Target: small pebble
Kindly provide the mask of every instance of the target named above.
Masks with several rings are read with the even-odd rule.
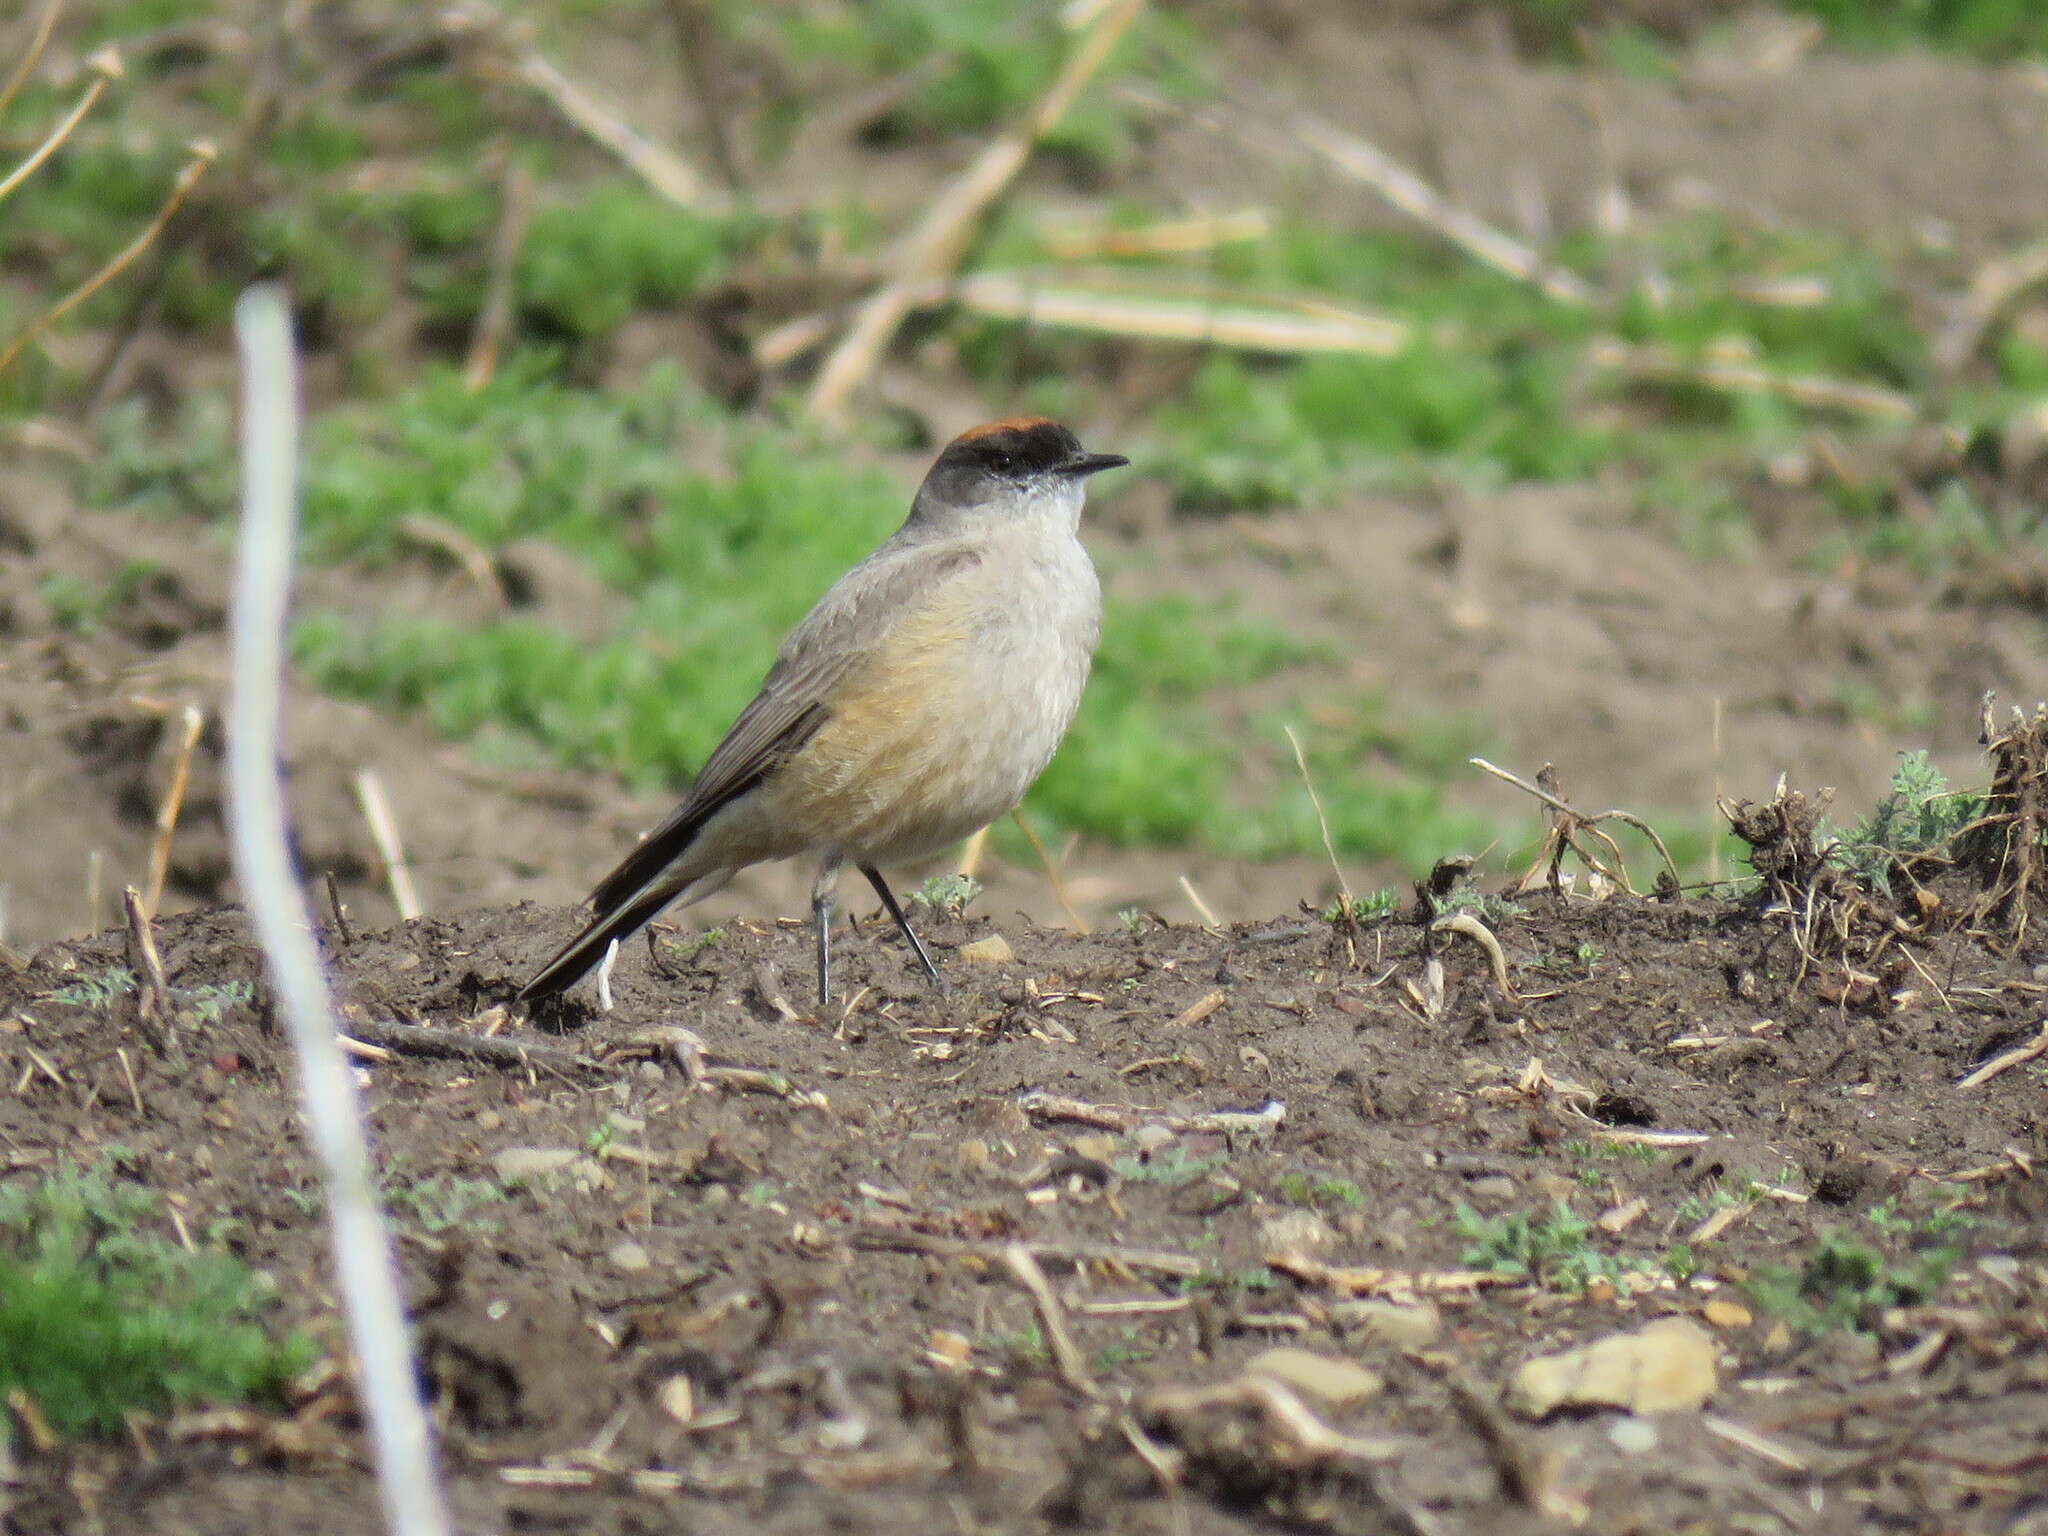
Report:
[[[679,1373],[670,1377],[659,1390],[658,1399],[664,1412],[678,1424],[688,1424],[695,1416],[695,1396],[693,1384],[687,1374]]]
[[[1442,1332],[1441,1314],[1435,1303],[1425,1302],[1410,1304],[1369,1298],[1339,1302],[1330,1308],[1331,1319],[1347,1332],[1400,1349],[1423,1348],[1435,1342]]]
[[[1177,1134],[1167,1126],[1154,1122],[1139,1126],[1130,1136],[1131,1143],[1141,1152],[1148,1153],[1155,1152],[1175,1143]]]
[[[1291,1387],[1326,1409],[1340,1410],[1380,1394],[1385,1382],[1377,1372],[1348,1360],[1330,1358],[1299,1347],[1284,1346],[1266,1350],[1246,1364],[1244,1375],[1262,1375]]]
[[[1326,1220],[1314,1210],[1290,1209],[1264,1218],[1259,1227],[1260,1252],[1269,1253],[1287,1253],[1315,1256],[1326,1252],[1335,1245],[1336,1235]]]
[[[996,966],[1010,964],[1015,960],[1014,952],[1007,939],[1000,934],[993,934],[960,946],[955,952],[960,960],[977,965]]]
[[[1655,1425],[1643,1417],[1630,1415],[1616,1419],[1607,1430],[1608,1438],[1619,1449],[1627,1453],[1638,1455],[1646,1454],[1657,1448],[1659,1437]]]
[[[509,1147],[500,1150],[492,1159],[493,1168],[499,1179],[508,1183],[534,1179],[561,1172],[579,1161],[582,1154],[574,1148]]]
[[[629,1240],[618,1243],[609,1250],[607,1257],[613,1267],[624,1273],[637,1273],[651,1268],[653,1262],[647,1250],[639,1243]]]
[[[1719,1329],[1735,1329],[1749,1326],[1754,1318],[1748,1308],[1735,1301],[1719,1298],[1708,1300],[1702,1307],[1702,1315],[1709,1324]]]

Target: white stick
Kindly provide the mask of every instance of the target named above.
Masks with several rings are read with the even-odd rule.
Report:
[[[234,602],[228,755],[234,868],[290,1028],[299,1062],[304,1111],[323,1169],[337,1271],[357,1360],[360,1397],[370,1420],[386,1526],[396,1536],[448,1536],[450,1528],[425,1415],[416,1387],[395,1266],[372,1190],[369,1159],[355,1085],[336,1040],[331,1001],[311,936],[311,923],[288,852],[278,760],[282,651],[296,511],[297,383],[287,307],[277,288],[265,284],[247,290],[236,305],[235,324],[243,376],[243,519]]]

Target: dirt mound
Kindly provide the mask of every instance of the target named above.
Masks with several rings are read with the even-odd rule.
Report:
[[[1848,998],[1824,966],[1803,984],[1784,918],[1719,904],[1618,901],[1553,911],[1545,898],[1519,917],[1495,913],[1509,988],[1478,946],[1393,919],[1348,935],[1315,919],[1076,936],[1004,922],[1013,960],[983,969],[957,951],[991,923],[933,917],[928,935],[962,993],[930,997],[885,925],[845,944],[841,1000],[810,1006],[806,932],[734,923],[712,941],[637,945],[619,962],[612,1014],[573,1004],[537,1034],[497,1010],[572,918],[533,904],[324,938],[350,1027],[398,1049],[362,1070],[458,1504],[476,1529],[875,1531],[911,1522],[989,1531],[1190,1529],[1533,1530],[1564,1514],[1597,1531],[1782,1525],[2017,1530],[2048,1426],[2037,1065],[1958,1081],[2036,1030],[2044,983],[2032,960],[1931,943],[1885,993]],[[83,985],[127,963],[118,934],[50,948],[0,980],[1,1136],[12,1178],[120,1144],[121,1167],[278,1278],[289,1315],[336,1344],[323,1222],[257,960],[237,913],[212,909],[164,920],[158,938],[181,1021],[162,1055],[129,1028],[136,999]],[[376,1528],[344,1389],[312,1384],[295,1412],[141,1431],[132,1445],[43,1452],[19,1445],[11,1529],[212,1532]],[[1511,1419],[1492,1404],[1523,1360],[1664,1317],[1694,1318],[1712,1333],[1720,1383],[1708,1412]],[[394,1022],[485,1042],[442,1060]],[[1276,1344],[1325,1356],[1325,1367],[1285,1359],[1242,1373]]]

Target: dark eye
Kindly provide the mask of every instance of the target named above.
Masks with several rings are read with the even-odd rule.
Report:
[[[993,471],[1000,473],[1009,471],[1013,465],[1012,456],[1005,452],[998,451],[989,455],[986,461],[989,468]]]

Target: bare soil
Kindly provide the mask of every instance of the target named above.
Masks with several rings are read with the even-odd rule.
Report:
[[[1513,995],[1470,943],[1439,951],[1444,998],[1431,1016],[1420,928],[1398,918],[1350,938],[1315,919],[1076,936],[1019,922],[931,918],[929,934],[960,992],[928,994],[884,926],[842,943],[842,1001],[811,1007],[805,931],[734,923],[708,948],[624,956],[608,1016],[574,1003],[536,1032],[498,1007],[574,919],[531,903],[324,939],[348,1021],[414,1020],[531,1049],[510,1064],[404,1055],[363,1068],[372,1123],[464,1530],[965,1531],[1540,1530],[1569,1513],[1589,1530],[2038,1530],[2048,1438],[2048,1249],[2042,1243],[2040,1072],[2025,1066],[1964,1090],[1957,1079],[2037,1029],[2044,972],[1965,945],[1927,947],[1893,995],[1848,1012],[1827,966],[1802,979],[1784,920],[1728,905],[1621,900],[1556,910],[1545,897],[1502,925]],[[167,1196],[189,1229],[233,1217],[233,1246],[279,1279],[288,1318],[338,1345],[323,1219],[259,962],[237,912],[206,909],[158,925],[171,989],[247,979],[258,996],[209,1026],[184,1016],[162,1052],[135,1029],[133,997],[102,1011],[54,1001],[54,989],[126,961],[120,934],[50,947],[0,981],[0,1144],[12,1179],[119,1144],[128,1174]],[[345,1386],[329,1379],[292,1412],[146,1427],[132,1445],[18,1453],[20,1481],[0,1501],[12,1533],[374,1531],[378,1516]],[[1708,1319],[1721,1369],[1712,1404],[1630,1426],[1603,1410],[1532,1425],[1484,1407],[1525,1358],[1672,1315]],[[1964,1210],[1963,1255],[1940,1301],[1865,1316],[1863,1333],[1790,1331],[1747,1297],[1743,1283],[1837,1227],[1907,1256],[1918,1238],[1871,1235],[1939,1208]],[[1316,1459],[1244,1410],[1174,1413],[1159,1394],[1227,1380],[1276,1343],[1369,1365],[1380,1393],[1322,1419],[1373,1445],[1377,1466]],[[1456,1213],[1543,1215],[1564,1200],[1589,1217],[1644,1202],[1637,1220],[1590,1240],[1627,1278],[1585,1289],[1442,1280],[1473,1265]],[[1082,1382],[1061,1378],[1007,1245],[1039,1254],[1077,1346]],[[1729,1203],[1688,1284],[1663,1274],[1663,1258]],[[955,951],[1000,927],[1016,958],[983,968]],[[1602,1138],[1672,1132],[1697,1142],[1623,1153]],[[703,1081],[693,1087],[676,1028],[702,1042]]]

